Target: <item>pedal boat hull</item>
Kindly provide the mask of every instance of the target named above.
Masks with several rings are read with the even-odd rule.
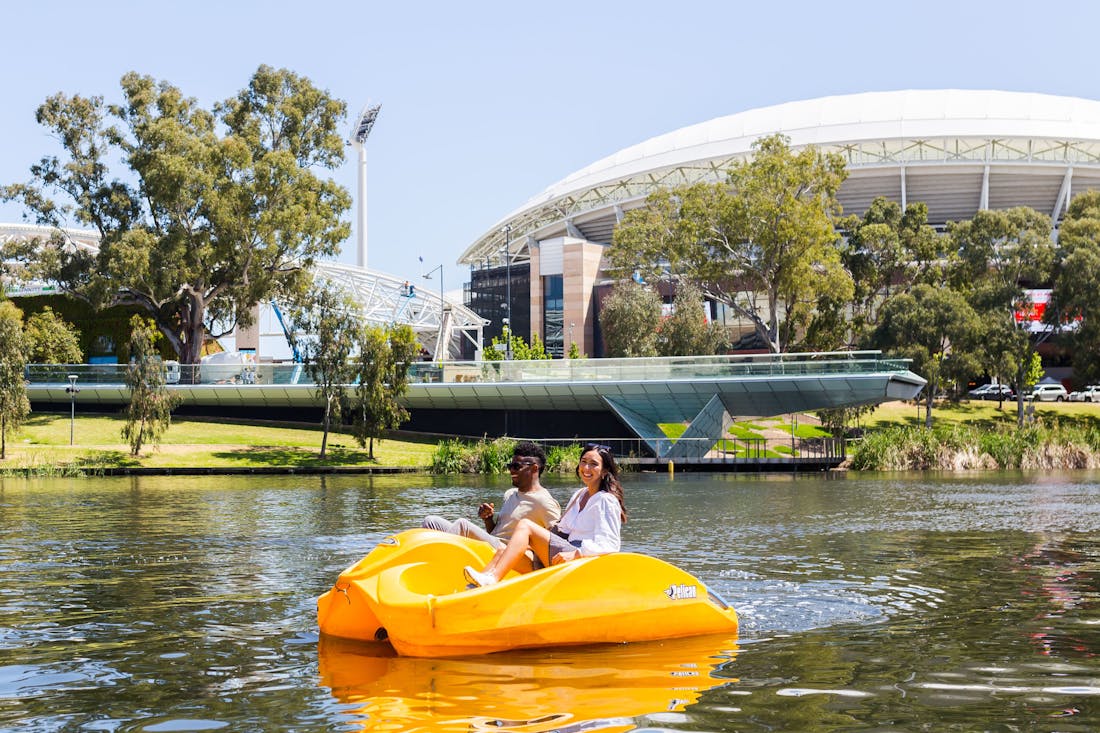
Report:
[[[387,538],[365,558],[342,573],[333,588],[318,599],[318,624],[323,635],[366,641],[388,641],[401,656],[436,657],[482,654],[513,649],[647,641],[714,634],[736,637],[738,623],[735,611],[688,573],[668,563],[646,555],[625,552],[578,560],[524,573],[511,573],[497,585],[468,589],[461,570],[464,565],[483,566],[493,554],[486,543],[428,530],[411,530]]]

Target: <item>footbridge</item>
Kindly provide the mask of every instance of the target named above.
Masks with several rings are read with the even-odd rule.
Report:
[[[702,459],[735,419],[765,417],[915,398],[927,382],[909,370],[909,360],[888,358],[876,351],[735,356],[416,363],[411,370],[411,385],[403,400],[412,417],[409,428],[429,432],[472,436],[521,435],[530,437],[591,439],[609,436],[637,439],[654,457],[664,460]],[[257,416],[295,413],[300,419],[321,407],[315,388],[300,364],[260,364],[240,366],[184,366],[171,388],[181,396],[188,411]],[[129,401],[121,365],[33,365],[28,367],[29,395],[34,405],[118,405]],[[661,426],[670,423],[687,424],[678,440],[669,439]],[[80,392],[67,392],[72,374]]]

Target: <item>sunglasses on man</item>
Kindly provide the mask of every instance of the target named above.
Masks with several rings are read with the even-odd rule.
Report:
[[[510,472],[517,472],[529,466],[538,466],[538,461],[531,459],[514,459],[505,466]]]

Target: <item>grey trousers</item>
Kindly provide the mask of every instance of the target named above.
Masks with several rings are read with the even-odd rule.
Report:
[[[483,526],[479,526],[464,518],[460,518],[453,521],[447,520],[440,516],[432,515],[425,518],[421,527],[463,536],[483,541],[489,544],[495,549],[501,549],[506,545],[504,541],[486,531]]]

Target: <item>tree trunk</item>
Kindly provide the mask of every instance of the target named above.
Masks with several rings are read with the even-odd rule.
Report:
[[[137,436],[133,447],[131,455],[135,457],[139,456],[142,445],[144,433],[144,426],[146,421],[144,415],[139,423]]]
[[[768,330],[768,343],[772,353],[782,353],[783,344],[780,338],[779,330],[778,299],[774,294],[769,293],[768,297],[770,313],[767,326]]]
[[[202,350],[205,338],[205,330],[201,319],[196,322],[191,323],[186,326],[186,331],[187,337],[180,355],[180,361],[184,364],[199,364],[201,361]]]
[[[371,437],[368,442],[369,446],[368,451],[368,456],[370,460],[374,460],[373,449],[373,437]]]
[[[1018,370],[1016,387],[1017,409],[1017,417],[1018,427],[1023,427],[1024,423],[1025,414],[1024,397],[1023,393],[1024,375],[1023,369]]]
[[[0,460],[6,459],[6,416],[0,419]]]
[[[926,412],[925,425],[926,429],[931,429],[932,425],[932,413],[935,389],[929,389],[926,401]],[[932,387],[931,383],[928,387]]]
[[[330,420],[331,400],[326,400],[323,421],[323,434],[320,454],[320,458],[323,460],[326,456],[327,440],[330,424]]]
[[[186,290],[186,305],[182,305],[175,310],[173,318],[162,319],[155,310],[148,309],[148,314],[156,319],[158,328],[164,335],[177,353],[181,364],[199,364],[206,335],[204,324],[205,304],[205,297],[189,286]]]

